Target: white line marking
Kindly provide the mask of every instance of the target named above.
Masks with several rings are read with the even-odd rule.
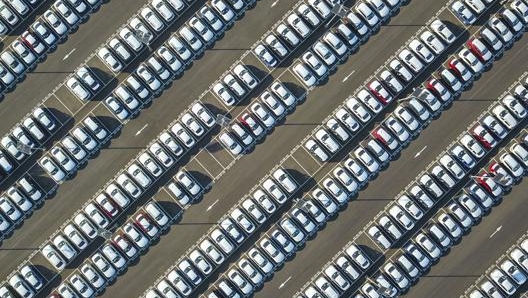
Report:
[[[137,136],[142,133],[142,132],[149,124],[148,123],[144,125],[141,129],[136,132],[135,136]]]
[[[218,198],[217,200],[207,207],[206,212],[207,210],[207,212],[211,210],[215,204],[220,200]]]
[[[427,148],[429,146],[425,146],[413,156],[415,157],[413,158],[416,158],[420,156]]]
[[[502,226],[500,226],[489,236],[489,240],[490,239],[497,233],[502,230]]]
[[[352,70],[349,74],[342,79],[342,83],[343,82],[347,81],[349,77],[353,75],[355,72],[355,70]]]
[[[75,113],[73,113],[64,103],[57,95],[53,93],[53,97],[55,97],[69,112],[73,115],[77,114]],[[48,97],[51,98],[51,97],[52,96]]]
[[[289,276],[284,282],[280,284],[278,288],[280,289],[285,286],[286,283],[290,280],[291,280],[292,276]]]
[[[271,5],[271,9],[272,8],[277,4],[278,4],[279,0],[275,0]]]
[[[213,176],[211,172],[198,160],[200,159],[195,158],[194,160],[208,173],[211,177]]]
[[[64,56],[62,60],[64,61],[64,60],[68,59],[71,54],[76,51],[76,48],[73,49]]]

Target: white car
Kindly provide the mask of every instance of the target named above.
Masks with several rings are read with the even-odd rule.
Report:
[[[72,91],[72,93],[80,99],[84,101],[90,99],[91,95],[91,94],[87,89],[87,88],[82,85],[77,78],[73,77],[71,77],[66,83],[67,87]]]
[[[269,112],[261,103],[257,102],[252,105],[251,106],[250,108],[253,114],[254,115],[269,129],[273,128],[275,126],[276,122],[275,118]]]
[[[413,77],[413,75],[409,69],[405,66],[397,59],[393,59],[389,64],[390,69],[399,77],[402,81],[407,83],[410,82]]]
[[[58,167],[56,163],[46,156],[45,156],[39,160],[39,163],[49,176],[50,175],[56,182],[60,183],[64,181],[66,177],[66,174]]]
[[[275,35],[271,34],[270,34],[264,40],[267,46],[269,46],[275,55],[279,56],[279,58],[285,58],[288,53],[288,49]]]
[[[36,57],[31,51],[26,44],[19,41],[20,40],[16,40],[10,45],[13,49],[15,54],[23,60],[26,65],[30,66],[36,61]]]
[[[289,27],[282,23],[280,23],[276,28],[275,30],[278,35],[287,42],[290,46],[294,47],[298,45],[300,41],[296,34],[292,32],[289,28]]]
[[[381,0],[366,0],[366,1],[371,7],[375,9],[375,10],[382,19],[383,19],[387,18],[390,12],[390,11],[387,5]]]
[[[499,269],[493,269],[489,275],[489,277],[508,295],[513,295],[517,289],[517,288],[505,274]]]
[[[425,30],[420,36],[420,38],[428,47],[431,50],[437,55],[444,51],[445,47],[445,45],[437,38],[435,34],[428,30]]]
[[[81,266],[80,271],[81,273],[88,283],[96,289],[101,289],[99,288],[103,287],[106,282],[103,278],[93,266],[89,264],[85,264]]]
[[[513,96],[508,94],[501,101],[502,103],[510,112],[514,114],[516,118],[521,119],[525,118],[528,113],[527,112],[526,108],[522,105],[520,101]]]
[[[306,38],[310,33],[311,31],[309,27],[307,25],[296,13],[291,13],[287,18],[287,22],[302,38]]]
[[[220,141],[232,154],[237,155],[241,153],[244,149],[236,139],[228,132],[224,132],[220,134],[218,138]]]
[[[50,151],[50,153],[55,161],[67,172],[72,173],[76,166],[76,164],[65,152],[62,148],[58,146],[54,146]]]
[[[193,51],[197,53],[201,51],[204,47],[203,43],[191,29],[187,26],[184,26],[178,31],[180,36],[189,44]]]
[[[327,131],[323,129],[319,129],[315,134],[315,138],[322,144],[323,144],[326,149],[331,153],[335,153],[340,149],[340,145],[338,143]]]
[[[326,178],[322,183],[322,184],[327,192],[341,205],[345,205],[348,201],[348,196],[347,192],[342,189],[336,182],[334,179],[330,178]]]
[[[214,31],[218,33],[222,32],[224,29],[224,24],[217,16],[209,6],[204,6],[200,9],[199,13],[201,16]]]
[[[339,56],[344,57],[348,49],[346,45],[343,42],[337,35],[330,31],[323,35],[323,39]]]
[[[243,98],[246,94],[247,93],[246,89],[244,89],[238,80],[231,74],[227,74],[223,79],[224,84],[229,87],[232,92],[239,98]]]
[[[476,21],[476,17],[474,13],[470,11],[468,7],[460,1],[455,1],[451,6],[451,8],[455,15],[466,25],[471,25]]]
[[[407,230],[411,230],[414,226],[414,221],[400,206],[396,205],[394,205],[389,209],[389,213],[391,216],[393,218],[403,227]]]
[[[431,258],[431,259],[436,260],[441,256],[441,252],[438,246],[427,236],[423,233],[421,232],[413,239],[415,239],[415,243],[421,247]]]
[[[159,80],[154,76],[153,72],[143,65],[140,65],[136,71],[137,76],[143,80],[149,88],[151,90],[154,92],[159,92],[162,90],[160,90],[162,86],[160,80]]]
[[[308,4],[314,9],[315,9],[320,16],[324,19],[328,18],[331,14],[330,8],[326,2],[322,0],[308,0]]]
[[[526,282],[527,278],[526,274],[521,271],[513,262],[507,259],[501,263],[500,267],[504,273],[505,272],[518,286],[520,286]]]
[[[58,270],[61,270],[65,268],[66,264],[64,260],[54,247],[50,244],[45,245],[41,250],[42,255]]]
[[[113,55],[107,47],[103,47],[98,50],[97,54],[102,61],[114,72],[119,72],[123,67],[122,63]]]
[[[459,164],[454,159],[451,155],[447,154],[445,154],[440,158],[439,162],[444,168],[448,170],[451,175],[458,180],[462,179],[464,177],[465,173],[465,172]]]
[[[297,185],[287,172],[286,172],[282,169],[279,168],[273,172],[273,177],[276,181],[280,183],[281,185],[287,192],[291,194],[292,193],[297,189]]]
[[[277,59],[273,56],[273,55],[263,44],[259,43],[253,50],[254,54],[265,64],[270,67],[275,67],[278,63]]]
[[[349,139],[350,135],[349,134],[343,126],[334,118],[330,118],[326,123],[326,127],[332,132],[332,134],[336,136],[340,141],[345,142]]]
[[[184,147],[190,148],[194,146],[196,142],[195,138],[192,135],[178,122],[171,127],[171,132],[186,146]]]
[[[315,85],[317,83],[317,79],[316,78],[304,63],[299,62],[294,65],[293,70],[294,74],[299,77],[299,78],[307,87],[311,87]]]
[[[445,82],[451,90],[451,91],[456,92],[460,91],[462,87],[462,83],[460,81],[453,72],[452,70],[448,69],[443,69],[439,74],[443,82]],[[445,93],[448,94],[448,92]]]
[[[468,134],[464,134],[460,140],[460,142],[466,149],[470,151],[473,156],[478,159],[482,157],[485,153],[485,151],[481,145],[476,142],[474,138],[473,138]]]
[[[200,191],[201,187],[188,173],[181,171],[176,174],[176,178],[189,192],[192,196],[196,196]]]
[[[113,114],[117,117],[122,120],[124,120],[128,118],[130,114],[126,108],[122,105],[120,101],[118,101],[114,96],[110,96],[104,100],[104,103]]]
[[[81,251],[88,245],[88,243],[85,238],[77,228],[72,224],[69,224],[64,227],[63,232],[66,237],[70,241]]]
[[[266,190],[266,192],[272,196],[274,200],[280,204],[282,204],[286,201],[288,197],[286,195],[272,179],[267,179],[262,183],[262,187]]]
[[[367,110],[364,105],[357,100],[357,98],[353,97],[349,97],[346,101],[345,106],[363,123],[367,123],[372,117],[372,115]]]
[[[43,280],[36,268],[30,265],[24,265],[19,271],[21,275],[24,279],[35,291],[39,291],[42,287],[44,285]]]
[[[371,154],[367,152],[364,148],[360,147],[358,147],[354,152],[354,156],[366,167],[371,174],[376,174],[380,168],[380,164],[373,158]]]
[[[53,5],[54,10],[59,13],[63,19],[67,22],[70,27],[76,27],[80,19],[75,12],[73,12],[62,0],[58,0],[60,1],[56,1]]]
[[[192,17],[189,21],[188,23],[191,28],[201,37],[201,39],[207,43],[214,41],[214,37],[215,35],[213,31],[200,19],[196,17]]]
[[[407,66],[411,68],[414,73],[419,73],[424,67],[423,63],[412,53],[407,49],[403,49],[398,55],[398,56]],[[431,60],[434,58],[432,56]]]
[[[409,48],[416,54],[424,61],[428,64],[432,61],[435,57],[432,53],[423,43],[416,39],[413,39],[409,44]]]
[[[487,24],[488,27],[499,36],[500,39],[506,44],[512,41],[513,37],[513,34],[506,24],[500,19],[496,16],[491,16]]]
[[[354,9],[367,23],[371,28],[374,28],[378,26],[380,22],[379,18],[376,15],[372,10],[367,4],[363,2],[359,2],[359,3],[355,5]]]
[[[68,28],[64,23],[57,15],[55,12],[50,9],[44,13],[44,19],[51,28],[60,38],[64,37],[67,32],[68,32]]]
[[[384,122],[385,126],[393,133],[400,142],[401,143],[406,143],[411,140],[410,139],[410,135],[406,128],[405,129],[401,122],[394,117],[392,116],[388,116]]]
[[[420,177],[420,184],[428,191],[437,198],[442,197],[440,196],[444,193],[443,191],[440,187],[432,178],[429,174],[425,174]]]
[[[32,118],[29,117],[24,120],[22,124],[31,135],[33,137],[40,142],[44,140],[45,135],[43,131],[38,127],[36,123]]]
[[[247,87],[251,90],[255,88],[257,86],[258,82],[254,75],[250,71],[246,66],[242,64],[238,64],[238,65],[234,67],[233,71],[234,73],[245,85]]]
[[[13,204],[10,200],[3,196],[1,196],[0,199],[0,209],[11,221],[16,223],[22,216],[22,214]]]
[[[222,19],[228,23],[235,17],[235,13],[233,11],[230,6],[225,3],[224,0],[214,0],[212,1],[211,2],[211,6],[219,13],[222,18]]]
[[[164,24],[160,19],[156,13],[150,8],[148,7],[144,7],[140,12],[141,17],[147,22],[149,26],[157,32],[161,32],[165,25]]]
[[[285,108],[283,104],[277,99],[275,95],[268,91],[264,91],[261,95],[260,98],[265,105],[272,111],[275,116],[276,117],[280,119],[281,118],[285,116],[286,109]]]
[[[458,55],[463,62],[471,69],[473,73],[478,75],[482,72],[484,67],[482,63],[477,57],[477,56],[472,53],[469,49],[465,48],[463,48],[458,54]]]
[[[236,102],[234,97],[231,92],[227,89],[223,83],[218,83],[213,86],[213,91],[226,105],[230,106],[234,106]]]
[[[311,27],[316,27],[320,23],[320,19],[319,18],[309,6],[303,3],[302,4],[298,6],[297,11],[300,16],[306,21],[310,24]]]

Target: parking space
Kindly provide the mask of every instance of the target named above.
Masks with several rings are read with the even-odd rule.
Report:
[[[65,106],[66,106],[69,111],[73,114],[75,114],[79,112],[79,111],[86,103],[76,97],[66,85],[65,83],[58,88],[54,91],[53,96]]]

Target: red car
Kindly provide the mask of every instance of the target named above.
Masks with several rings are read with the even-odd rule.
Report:
[[[489,166],[489,168],[490,172],[494,174],[495,176],[499,176],[503,178],[501,178],[501,182],[504,185],[509,187],[513,185],[513,178],[505,168],[499,163],[495,161]]]
[[[372,135],[373,137],[384,145],[391,150],[395,150],[398,146],[399,145],[395,138],[384,128],[380,127],[372,131]]]
[[[499,184],[492,179],[490,178],[494,177],[490,174],[485,172],[481,174],[480,174],[478,179],[478,183],[487,191],[494,196],[497,197],[501,196],[503,191]]]
[[[483,62],[487,62],[488,61],[492,58],[492,54],[481,40],[477,38],[472,38],[466,43],[467,47]]]
[[[497,142],[493,137],[481,124],[475,126],[472,130],[472,134],[485,148],[489,150],[497,145]]]
[[[465,82],[470,81],[473,76],[473,74],[466,65],[459,60],[460,59],[452,58],[447,64],[448,68],[452,70],[458,77],[461,80]]]
[[[375,80],[368,84],[368,87],[372,94],[385,105],[386,105],[391,102],[393,98],[391,94],[388,91],[378,80]]]

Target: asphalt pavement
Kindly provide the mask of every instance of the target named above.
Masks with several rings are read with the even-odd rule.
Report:
[[[296,145],[340,103],[372,74],[443,5],[446,1],[416,0],[403,7],[399,13],[331,75],[329,81],[312,91],[304,102],[260,144],[250,153],[239,160],[219,178],[201,200],[185,211],[183,217],[100,296],[107,297],[137,297],[150,285],[237,202]],[[271,1],[261,0],[217,42],[159,97],[135,119],[126,124],[117,137],[71,179],[60,185],[56,194],[35,212],[2,243],[0,254],[0,276],[4,279],[40,244],[89,199],[131,159],[205,90],[293,5],[293,1]],[[511,49],[444,113],[424,130],[416,140],[352,202],[292,259],[256,293],[254,297],[290,297],[353,236],[462,131],[476,117],[519,76],[527,69],[526,35]],[[145,1],[127,0],[126,5],[116,0],[106,3],[63,44],[42,63],[0,103],[0,132],[5,133],[50,92],[59,83],[139,8]],[[407,296],[420,297],[442,297],[442,288],[451,287],[455,298],[477,278],[463,277],[479,275],[491,263],[478,261],[479,257],[491,261],[509,246],[527,227],[515,224],[526,210],[522,197],[527,185],[524,181],[479,225],[416,285]],[[161,201],[167,200],[158,190],[172,175],[167,173],[127,214],[131,214],[151,196]],[[80,121],[98,102],[94,102],[74,117],[74,123]],[[485,240],[498,225],[503,225],[503,232],[497,234],[491,242]],[[65,278],[79,262],[75,261],[61,276]],[[230,113],[235,116],[247,105],[247,101]],[[484,251],[478,251],[484,241],[490,248]],[[273,78],[283,71],[282,66],[271,74]],[[467,266],[461,265],[461,261],[474,255],[475,259],[467,260]],[[93,252],[99,241],[91,246],[86,255]],[[455,279],[441,276],[461,276],[462,283]],[[325,168],[333,167],[336,163],[331,162]],[[258,239],[260,232],[250,238]],[[260,231],[265,231],[269,225],[265,225]],[[427,78],[424,74],[417,81]],[[216,273],[209,281],[215,281]],[[278,288],[287,279],[286,285]]]

